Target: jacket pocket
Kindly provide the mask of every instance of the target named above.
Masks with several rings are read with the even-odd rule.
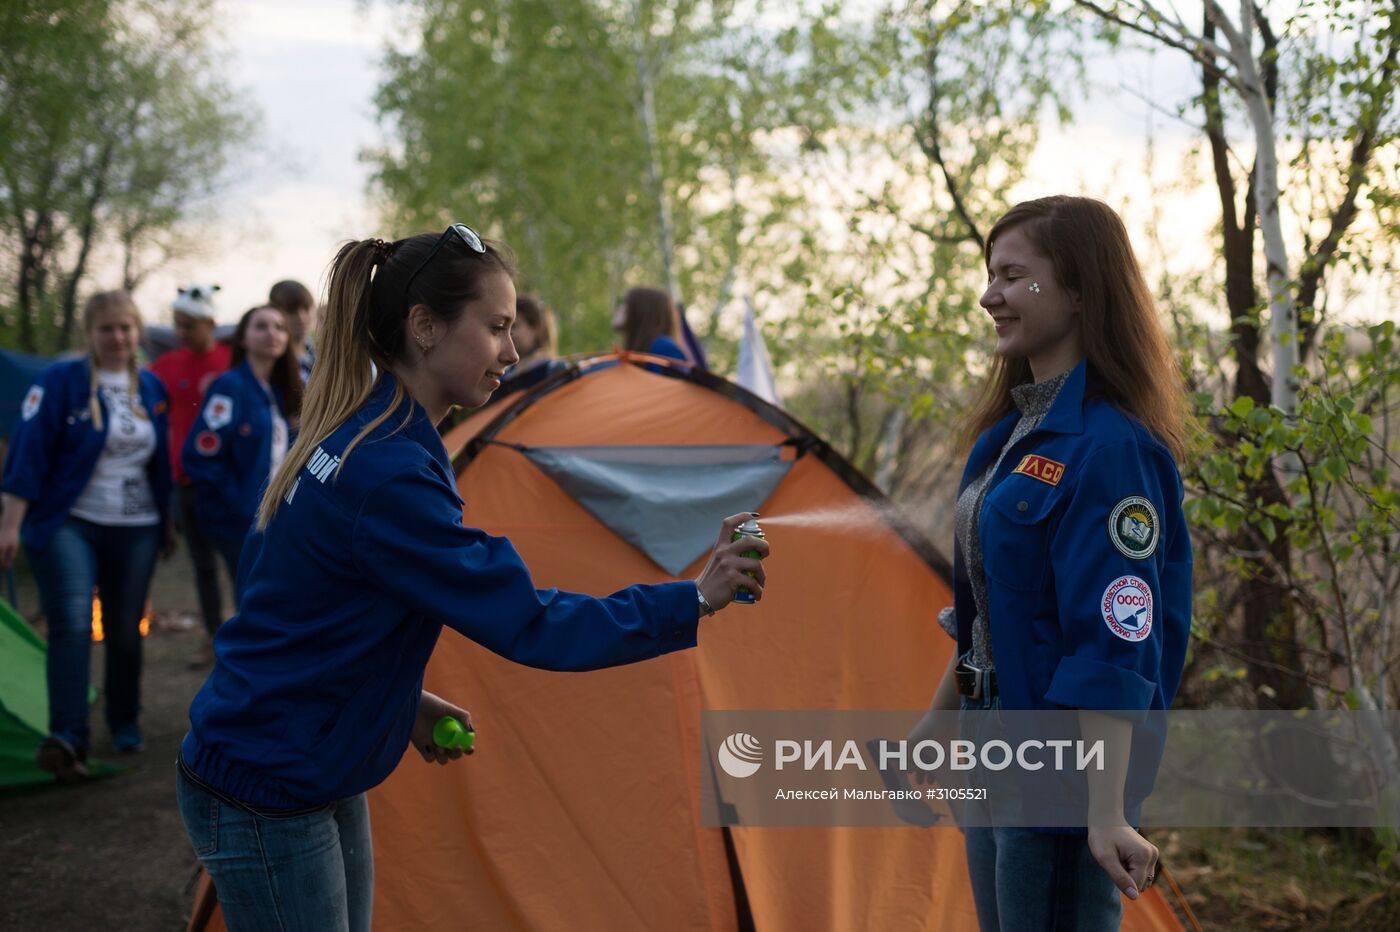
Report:
[[[1037,592],[1043,590],[1050,565],[1048,548],[1053,515],[1060,500],[1060,491],[1029,478],[1012,475],[987,494],[981,517],[980,532],[984,574],[988,582],[1020,591]]]

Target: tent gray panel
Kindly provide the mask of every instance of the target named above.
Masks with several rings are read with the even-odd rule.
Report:
[[[782,448],[775,445],[595,446],[521,448],[521,452],[594,516],[640,550],[672,576],[676,576],[713,545],[720,519],[744,511],[759,511],[790,469],[793,460],[781,458]]]

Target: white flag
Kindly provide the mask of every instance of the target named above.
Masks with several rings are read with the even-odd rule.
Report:
[[[754,308],[747,294],[744,299],[746,308],[742,335],[738,351],[737,384],[773,405],[782,406],[776,387],[770,358],[760,330],[756,321]]]

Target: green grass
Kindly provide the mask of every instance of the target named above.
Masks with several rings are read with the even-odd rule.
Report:
[[[1400,869],[1381,870],[1377,863],[1378,849],[1370,832],[1358,829],[1303,829],[1199,828],[1152,831],[1148,836],[1161,850],[1163,859],[1204,929],[1251,930],[1370,930],[1400,928]],[[1190,929],[1170,887],[1163,887],[1164,894]]]

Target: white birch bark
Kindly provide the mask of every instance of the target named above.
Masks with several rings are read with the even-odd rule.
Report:
[[[639,85],[639,107],[647,150],[649,181],[656,199],[659,243],[666,287],[673,300],[681,300],[674,267],[674,251],[672,221],[664,185],[664,178],[660,161],[660,147],[655,114],[652,69],[647,59],[641,0],[634,2],[634,45]]]

